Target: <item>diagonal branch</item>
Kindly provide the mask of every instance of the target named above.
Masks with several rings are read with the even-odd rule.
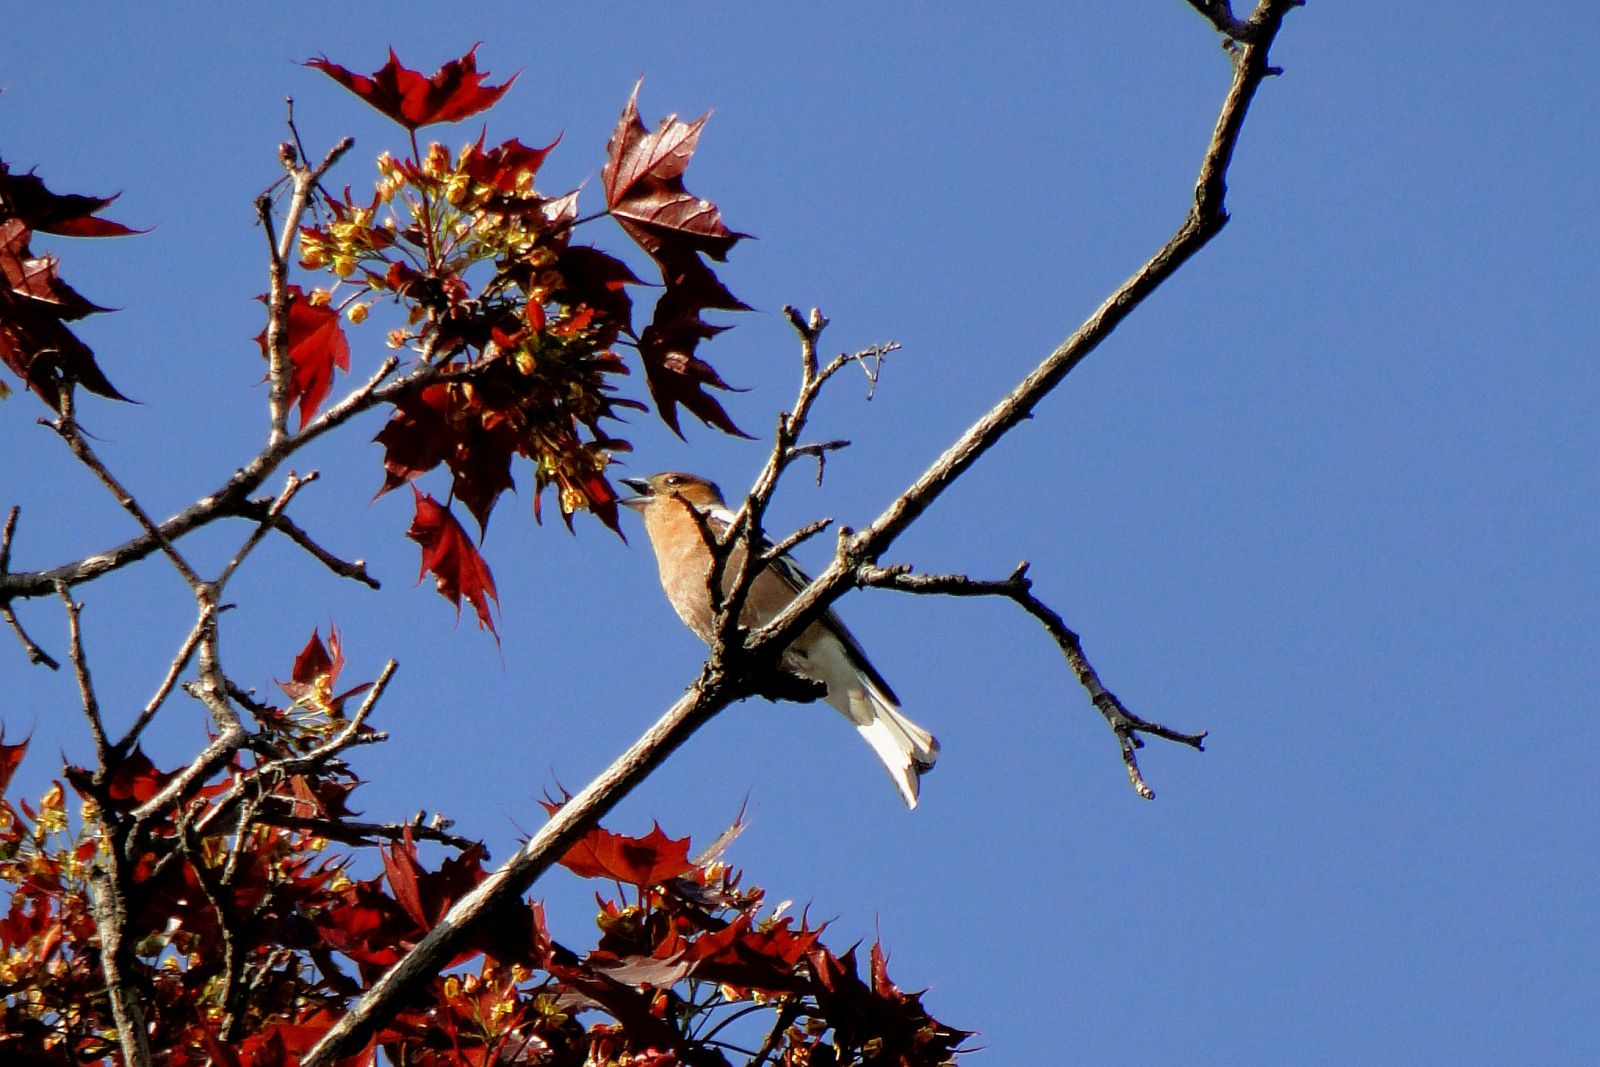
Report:
[[[7,599],[0,599],[0,616],[17,636],[31,664],[44,665],[51,670],[59,670],[60,664],[34,642],[20,623]],[[0,578],[8,573],[13,540],[20,513],[20,507],[12,506],[0,534]]]
[[[58,418],[44,423],[62,437],[75,458],[92,472],[125,510],[129,512],[144,530],[147,537],[166,554],[179,574],[194,591],[204,584],[184,558],[131,494],[109,470],[89,446],[76,421],[71,383],[62,383],[59,393]]]
[[[1272,73],[1267,54],[1284,15],[1298,0],[1262,0],[1252,18],[1263,27],[1262,33],[1233,52],[1234,76],[1200,167],[1193,204],[1175,234],[1131,277],[1118,287],[1066,340],[942,454],[861,533],[842,531],[834,561],[775,619],[749,637],[746,651],[760,659],[774,657],[854,583],[857,569],[874,561],[951,485],[1001,439],[1023,420],[1161,284],[1220,232],[1227,220],[1225,178],[1248,108],[1261,81]]]
[[[1032,581],[1027,576],[1028,563],[1022,563],[1009,577],[1001,580],[979,580],[963,575],[917,575],[904,566],[885,568],[864,565],[857,573],[858,584],[912,593],[966,597],[995,596],[1010,599],[1040,623],[1061,649],[1078,680],[1115,734],[1132,785],[1142,798],[1153,799],[1155,795],[1142,777],[1135,751],[1144,745],[1138,734],[1147,734],[1202,750],[1206,733],[1186,734],[1136,716],[1103,685],[1083,650],[1079,635],[1067,626],[1061,617],[1032,592]]]
[[[1247,109],[1261,80],[1268,75],[1267,54],[1282,18],[1296,0],[1262,0],[1254,16],[1264,29],[1234,53],[1234,77],[1202,164],[1193,205],[1173,238],[1010,393],[930,466],[920,478],[861,534],[844,532],[835,560],[776,620],[750,636],[735,640],[741,585],[747,588],[749,577],[737,575],[708,658],[695,684],[628,750],[565,805],[508,861],[456,902],[434,928],[367,990],[302,1060],[303,1067],[324,1067],[363,1048],[412,992],[443,968],[462,946],[472,925],[500,903],[519,897],[591,827],[703,725],[732,702],[752,693],[760,668],[774,661],[805,625],[856,582],[860,567],[870,564],[950,485],[1029,412],[1154,290],[1222,229],[1227,217],[1223,206],[1224,178]],[[779,420],[778,443],[722,544],[744,537],[746,549],[740,570],[752,571],[761,516],[796,441],[788,435],[794,418],[815,398],[805,390],[818,375],[815,345],[825,321],[815,312],[807,322],[790,313],[803,338],[803,384],[795,412]]]

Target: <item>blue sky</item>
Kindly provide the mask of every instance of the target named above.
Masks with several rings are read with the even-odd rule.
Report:
[[[748,800],[753,822],[730,855],[754,881],[833,920],[836,939],[883,935],[895,977],[951,1024],[982,1031],[978,1064],[1588,1062],[1600,1053],[1599,776],[1600,460],[1593,52],[1600,14],[1563,4],[1534,19],[1513,4],[1359,6],[1316,0],[1290,17],[1230,175],[1232,223],[899,543],[888,561],[997,577],[1031,559],[1038,590],[1081,634],[1106,683],[1143,715],[1212,733],[1207,752],[1146,748],[1153,804],[1129,790],[1111,738],[1043,634],[1005,605],[855,594],[842,612],[912,712],[945,744],[918,811],[906,813],[866,747],[826,708],[741,704],[704,731],[609,821],[710,840]],[[822,306],[830,352],[892,339],[903,345],[870,403],[848,378],[823,406],[814,432],[853,439],[820,491],[796,477],[774,508],[777,533],[819,516],[862,525],[1163,241],[1181,219],[1229,70],[1212,31],[1179,0],[1085,10],[1068,5],[813,5],[774,14],[753,5],[459,5],[445,18],[413,5],[23,5],[0,40],[0,155],[64,192],[123,192],[111,217],[153,232],[117,242],[56,242],[72,285],[118,312],[84,324],[105,369],[140,406],[87,402],[84,422],[151,510],[166,515],[221,482],[266,430],[256,335],[266,269],[250,199],[273,180],[285,93],[311,145],[358,138],[336,180],[361,187],[399,131],[299,60],[321,53],[360,71],[378,67],[387,45],[426,70],[479,41],[483,67],[522,78],[489,118],[491,138],[564,139],[540,177],[549,192],[597,180],[607,134],[637,77],[645,119],[715,110],[688,182],[746,233],[723,277],[756,309],[706,350],[739,393],[728,410],[757,432],[792,398],[798,359],[781,305]],[[268,545],[240,580],[226,638],[232,670],[259,687],[281,676],[312,627],[338,623],[358,680],[395,655],[402,667],[379,715],[394,740],[358,756],[370,816],[442,809],[501,856],[543,817],[533,801],[557,781],[577,788],[655,718],[695,675],[700,648],[665,605],[638,527],[627,546],[595,524],[533,526],[526,496],[500,504],[484,547],[504,597],[501,650],[420,585],[403,496],[367,503],[380,475],[372,421],[310,452],[324,478],[295,502],[299,521],[385,580],[381,594],[340,584],[284,545]],[[55,565],[132,533],[18,394],[0,407],[0,505],[23,505],[15,566]],[[84,586],[87,637],[113,718],[142,704],[190,622],[182,584],[157,565]],[[8,635],[0,643],[7,734],[34,733],[26,788],[88,752],[70,678],[27,667]],[[628,474],[687,467],[742,488],[764,450],[692,427],[686,445],[640,415]],[[559,873],[541,885],[557,926],[579,939],[590,890]],[[195,750],[199,709],[176,704],[155,744],[159,763]],[[36,638],[64,648],[59,607],[23,607]],[[195,539],[199,557],[223,559],[238,531]],[[356,345],[358,369],[382,358],[376,330]]]

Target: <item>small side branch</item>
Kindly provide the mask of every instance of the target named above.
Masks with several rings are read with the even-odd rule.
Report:
[[[288,348],[288,312],[290,297],[287,279],[287,263],[312,193],[324,174],[353,146],[354,140],[347,136],[333,147],[320,164],[310,168],[302,162],[303,150],[287,144],[280,146],[280,158],[291,183],[289,201],[281,230],[274,232],[270,194],[264,194],[257,199],[257,212],[268,240],[270,277],[266,337],[269,365],[270,444],[277,445],[289,438],[287,426],[292,369]]]
[[[62,581],[58,586],[58,594],[65,606],[69,628],[69,653],[74,669],[84,713],[89,725],[96,752],[97,766],[102,773],[108,768],[111,751],[90,676],[88,664],[81,637],[80,606],[72,600],[70,588]]]
[[[146,535],[166,554],[176,570],[192,590],[198,591],[204,583],[133,496],[108,469],[85,440],[76,422],[71,383],[63,383],[59,392],[59,415],[55,420],[43,422],[62,438],[76,459],[92,472],[127,512],[139,523]]]
[[[904,566],[885,568],[864,565],[856,572],[859,585],[911,593],[970,597],[995,596],[1011,600],[1039,622],[1061,649],[1079,682],[1116,736],[1131,784],[1143,799],[1153,799],[1155,795],[1142,776],[1135,751],[1144,746],[1140,734],[1146,734],[1201,750],[1207,733],[1187,734],[1144,719],[1132,713],[1101,681],[1084,652],[1079,635],[1066,625],[1060,615],[1032,593],[1032,582],[1027,576],[1028,563],[1023,563],[1007,578],[1000,580],[979,580],[963,575],[917,575]]]
[[[19,640],[31,663],[45,666],[52,670],[59,670],[59,662],[45,652],[32,640],[15,615],[8,600],[0,600],[0,615]],[[20,514],[20,507],[12,506],[0,534],[0,577],[8,573],[13,540]]]
[[[346,561],[318,544],[304,529],[282,513],[272,514],[273,501],[269,499],[251,500],[240,512],[247,517],[254,518],[280,533],[304,550],[335,575],[362,583],[375,590],[380,588],[380,582],[368,572],[364,560]]]

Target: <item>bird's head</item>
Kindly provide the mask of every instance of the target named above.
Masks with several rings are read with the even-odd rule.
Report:
[[[723,498],[720,490],[714,483],[694,475],[681,472],[662,472],[643,478],[624,478],[619,481],[638,495],[619,500],[619,504],[641,511],[648,509],[655,501],[678,500],[702,511],[724,507]]]

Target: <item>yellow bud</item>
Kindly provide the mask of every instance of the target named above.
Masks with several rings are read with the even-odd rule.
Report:
[[[307,303],[313,307],[320,307],[328,305],[331,299],[331,293],[328,289],[318,288],[313,288],[306,296]]]
[[[398,349],[402,348],[406,345],[409,336],[405,330],[397,328],[389,332],[386,339],[386,346],[392,349]]]
[[[339,277],[348,277],[355,271],[355,258],[347,254],[334,256],[332,263],[333,270]]]
[[[368,315],[370,305],[361,303],[356,303],[349,306],[346,312],[346,316],[352,324],[359,324],[365,321]]]

